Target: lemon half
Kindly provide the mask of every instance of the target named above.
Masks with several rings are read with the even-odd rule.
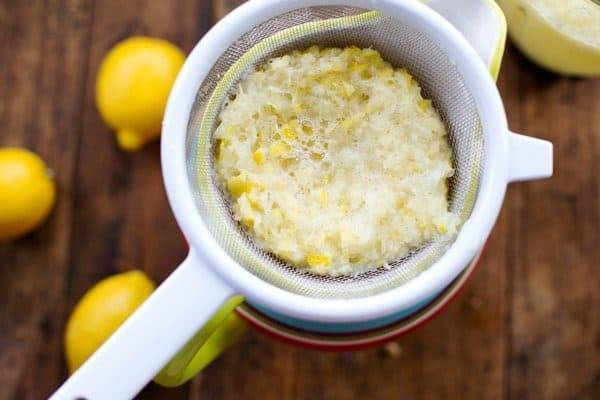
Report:
[[[600,5],[591,0],[497,0],[506,15],[510,37],[519,49],[533,61],[539,65],[555,72],[568,75],[589,76],[600,76]]]

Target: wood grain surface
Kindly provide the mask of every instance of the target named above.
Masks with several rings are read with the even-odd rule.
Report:
[[[459,300],[433,322],[388,348],[341,353],[316,352],[283,344],[252,331],[190,384],[177,389],[165,389],[151,383],[138,397],[144,399],[600,399],[600,196],[600,80],[563,78],[538,69],[508,45],[499,82],[512,130],[553,141],[555,148],[555,176],[549,180],[512,185],[478,272]],[[59,190],[57,206],[47,223],[31,236],[0,247],[0,399],[45,399],[66,377],[62,338],[65,319],[76,301],[93,283],[110,274],[134,268],[144,269],[155,281],[162,281],[186,253],[186,246],[171,214],[162,185],[158,142],[130,155],[119,150],[109,129],[100,120],[94,102],[94,81],[101,58],[113,43],[132,35],[152,35],[172,40],[188,52],[211,25],[241,1],[221,0],[124,1],[112,0],[57,0],[35,1],[0,0],[0,146],[24,146],[39,152],[54,171]]]

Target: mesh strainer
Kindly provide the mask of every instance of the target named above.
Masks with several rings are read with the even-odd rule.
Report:
[[[455,173],[450,182],[450,209],[465,221],[472,211],[483,167],[484,143],[477,108],[456,67],[439,46],[415,28],[379,12],[344,6],[322,6],[301,8],[281,14],[258,25],[235,41],[218,59],[202,83],[192,108],[186,136],[187,174],[197,208],[205,224],[217,242],[236,262],[261,279],[288,291],[308,296],[322,298],[351,298],[376,294],[397,287],[416,276],[439,258],[451,243],[448,239],[440,239],[426,245],[401,260],[395,260],[390,266],[354,276],[334,277],[318,276],[288,265],[258,247],[233,218],[227,196],[220,192],[214,177],[212,134],[218,124],[218,115],[224,104],[230,97],[240,79],[270,58],[313,45],[345,47],[351,45],[377,48],[393,65],[406,67],[422,85],[427,97],[432,99],[447,127],[454,155]]]
[[[478,53],[451,24],[429,8],[413,0],[255,0],[245,4],[216,25],[193,50],[181,71],[170,97],[163,126],[162,161],[168,196],[178,221],[191,245],[190,256],[157,291],[58,393],[78,396],[86,393],[91,398],[120,398],[134,395],[194,333],[226,302],[238,293],[255,303],[284,315],[312,321],[345,323],[372,320],[410,307],[439,292],[457,276],[484,243],[497,216],[508,181],[545,176],[551,172],[551,148],[549,143],[509,133],[503,108],[496,87]],[[378,49],[385,59],[398,67],[406,67],[417,79],[442,116],[450,136],[456,172],[450,183],[450,208],[464,223],[456,239],[428,243],[408,256],[392,263],[392,267],[350,277],[327,278],[294,269],[257,247],[232,218],[227,199],[219,190],[214,178],[212,133],[218,123],[218,113],[240,79],[268,58],[315,44],[325,46],[354,45]],[[450,20],[476,18],[497,9],[488,5],[488,0],[459,0],[451,4],[466,3],[472,8],[450,9],[446,15]],[[168,365],[161,375],[178,377],[207,336],[205,331],[195,338],[201,342],[195,347],[193,340],[186,347],[183,356]],[[493,27],[480,24],[480,32],[471,32],[473,45],[480,51],[482,41]],[[123,364],[129,367],[125,380],[114,364]],[[144,367],[130,368],[143,360]],[[465,23],[466,28],[473,30],[473,23]],[[451,2],[439,2],[441,9]],[[500,25],[497,15],[491,19]],[[467,9],[472,16],[463,17]]]

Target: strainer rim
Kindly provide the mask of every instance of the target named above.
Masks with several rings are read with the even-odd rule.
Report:
[[[424,5],[413,0],[330,0],[325,3],[317,0],[263,0],[248,2],[232,12],[212,28],[192,51],[181,70],[170,95],[165,114],[161,151],[163,174],[168,197],[176,219],[198,257],[218,276],[254,302],[298,318],[336,322],[351,322],[372,319],[415,304],[445,286],[459,274],[482,246],[494,223],[501,205],[507,183],[506,152],[507,123],[500,97],[487,69],[467,40],[444,18]],[[323,5],[346,5],[380,11],[419,26],[441,47],[454,56],[457,67],[472,94],[479,113],[485,140],[485,155],[479,194],[471,216],[448,251],[423,273],[401,286],[372,296],[352,299],[335,299],[313,298],[288,292],[260,279],[235,262],[216,242],[197,211],[186,168],[186,140],[189,117],[199,87],[218,56],[236,39],[254,26],[284,12],[299,8]]]

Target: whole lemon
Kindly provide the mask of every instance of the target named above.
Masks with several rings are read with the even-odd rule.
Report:
[[[108,52],[100,66],[96,83],[96,100],[99,111],[105,123],[116,130],[118,144],[125,150],[136,150],[149,140],[160,135],[162,118],[170,90],[185,59],[184,53],[176,46],[164,40],[146,37],[132,37],[117,44]]]
[[[104,279],[88,290],[75,307],[68,320],[65,332],[66,359],[70,373],[76,371],[118,328],[151,294],[155,288],[154,284],[142,271],[134,270],[129,272],[117,274]]]
[[[42,223],[52,209],[56,195],[56,189],[49,170],[42,159],[37,155],[26,149],[14,148],[2,148],[0,152],[0,242],[21,236],[31,231]]]

